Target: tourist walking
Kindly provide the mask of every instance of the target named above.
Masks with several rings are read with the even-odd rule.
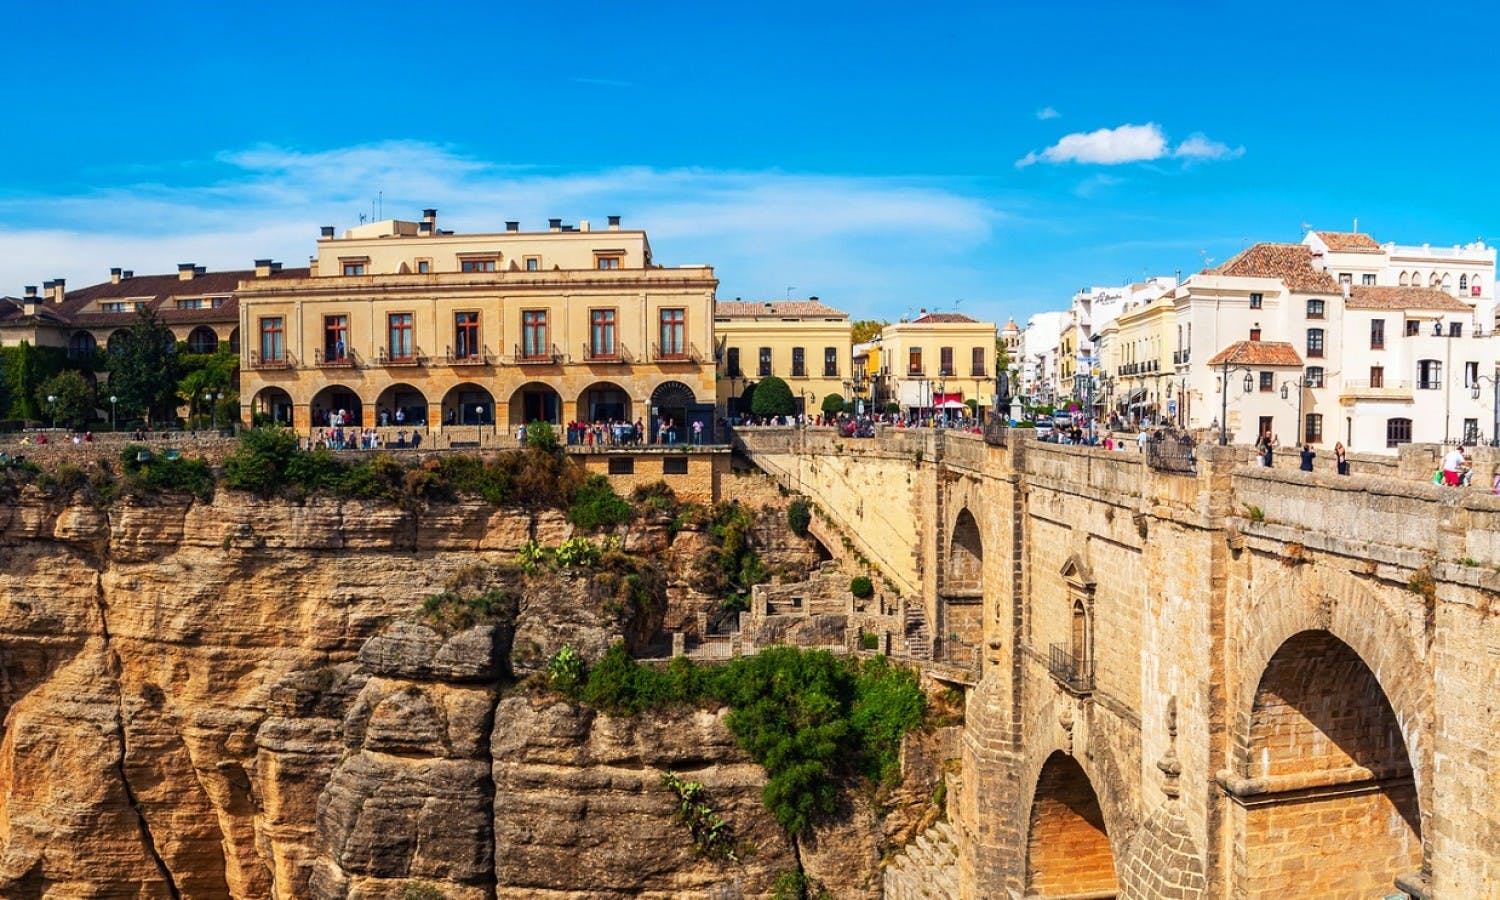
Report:
[[[1349,465],[1347,459],[1347,452],[1344,446],[1341,442],[1336,442],[1334,453],[1336,465],[1336,471],[1338,475],[1347,476],[1349,473]]]

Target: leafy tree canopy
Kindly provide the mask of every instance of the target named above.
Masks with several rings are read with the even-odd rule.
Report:
[[[79,372],[70,370],[57,374],[37,387],[35,397],[48,418],[55,420],[57,424],[73,428],[82,428],[91,419],[94,409],[94,388]]]
[[[181,366],[174,336],[150,309],[143,308],[130,328],[123,333],[109,353],[110,392],[118,398],[118,405],[128,417],[140,415],[168,421],[174,417]]]
[[[847,404],[842,396],[835,394],[829,394],[822,399],[821,408],[824,414],[832,416],[840,414],[845,411]]]
[[[776,376],[767,376],[756,384],[753,392],[751,410],[756,416],[768,416],[791,415],[795,413],[796,407],[791,389],[784,380]]]
[[[883,329],[890,322],[882,320],[867,320],[856,320],[851,325],[852,342],[857,344],[869,341],[881,333]]]

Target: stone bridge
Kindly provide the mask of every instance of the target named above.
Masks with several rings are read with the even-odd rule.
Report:
[[[978,682],[968,688],[961,786],[948,794],[960,896],[978,898],[1379,898],[1391,895],[1462,900],[1500,897],[1500,629],[1495,615],[1500,566],[1500,496],[1428,484],[1435,448],[1407,448],[1399,458],[1359,460],[1351,477],[1250,465],[1243,448],[1201,447],[1194,474],[1158,472],[1138,453],[1040,443],[1015,430],[998,446],[975,435],[911,430],[852,440],[826,430],[740,429],[736,447],[762,469],[812,499],[905,593],[922,598],[938,658],[980,657]]]

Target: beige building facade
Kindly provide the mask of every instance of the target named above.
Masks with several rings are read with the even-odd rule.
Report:
[[[712,313],[716,280],[709,266],[666,268],[654,263],[645,231],[621,229],[613,216],[607,230],[592,231],[586,221],[569,227],[554,218],[547,232],[524,232],[512,221],[503,232],[458,235],[436,228],[436,210],[426,210],[422,222],[384,221],[349,230],[341,237],[324,227],[312,269],[304,278],[240,286],[240,331],[245,337],[241,395],[245,419],[260,415],[305,430],[343,420],[348,426],[420,426],[461,435],[513,429],[527,423],[642,421],[652,440],[670,423],[669,437],[685,442],[695,421],[711,430],[714,395]]]
[[[992,403],[995,384],[996,326],[991,322],[981,322],[961,313],[927,313],[912,321],[893,324],[883,328],[881,342],[881,376],[884,386],[883,394],[906,415],[947,414],[951,417],[971,415],[968,404],[972,400],[981,411]]]
[[[814,296],[805,301],[720,301],[714,305],[714,331],[719,367],[717,398],[720,409],[732,417],[749,411],[740,408],[743,391],[747,385],[771,375],[785,379],[801,409],[816,415],[825,397],[834,395],[847,400],[853,397],[852,342],[848,313],[825,305]]]

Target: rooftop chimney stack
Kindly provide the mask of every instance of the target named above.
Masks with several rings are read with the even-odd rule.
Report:
[[[519,232],[519,222],[512,220],[505,222],[505,231],[508,233],[515,233]]]
[[[124,270],[122,273],[122,280],[128,280],[133,278],[134,274],[133,270]]]
[[[320,233],[321,239],[333,239],[335,230],[334,226],[322,226],[320,229]]]
[[[562,231],[562,218],[549,218],[549,231],[555,233]]]
[[[112,267],[110,270],[110,280],[111,284],[116,284],[120,283],[122,274],[122,269],[119,267]]]
[[[618,215],[610,215],[608,218],[608,229],[611,231],[618,231],[620,228],[620,221],[621,217]]]
[[[53,282],[53,298],[55,303],[62,303],[65,298],[65,279],[59,278]]]
[[[37,287],[34,285],[27,285],[24,290],[25,295],[23,305],[23,311],[26,316],[33,316],[36,314],[37,302]]]
[[[190,262],[188,263],[178,263],[178,276],[180,281],[189,281],[194,277],[196,265]]]
[[[434,223],[431,219],[424,218],[418,225],[418,232],[419,236],[432,236],[434,232]]]
[[[435,225],[437,214],[437,209],[433,208],[428,208],[423,210],[422,217],[422,221]]]
[[[259,278],[268,277],[272,272],[273,261],[270,259],[256,259],[254,263],[255,277]]]
[[[579,221],[578,230],[582,232],[589,232],[591,229],[591,223],[587,219]]]

